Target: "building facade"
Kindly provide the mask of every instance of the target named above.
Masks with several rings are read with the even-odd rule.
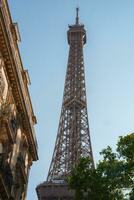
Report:
[[[36,118],[34,114],[30,97],[29,93],[28,86],[30,82],[28,71],[24,69],[18,47],[18,43],[21,40],[17,23],[13,23],[10,12],[7,0],[1,0],[0,3],[0,200],[6,200],[10,199],[15,200],[22,200],[26,199],[27,187],[28,183],[29,171],[31,166],[34,161],[38,160],[37,148],[37,144],[34,129],[34,124],[36,124]]]

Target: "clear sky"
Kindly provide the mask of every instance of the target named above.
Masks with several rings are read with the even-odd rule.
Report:
[[[46,179],[54,147],[57,131],[62,100],[64,83],[68,56],[68,47],[66,33],[68,28],[68,24],[74,23],[75,17],[75,7],[80,6],[80,21],[85,24],[87,32],[87,43],[84,49],[85,64],[88,105],[88,112],[93,152],[95,161],[100,160],[99,152],[108,145],[114,148],[117,141],[118,136],[126,134],[134,131],[134,0],[35,0],[9,0],[9,3],[13,19],[18,22],[22,40],[20,47],[24,67],[29,70],[32,84],[30,90],[33,106],[38,122],[36,126],[36,132],[39,149],[39,161],[34,164],[31,169],[29,183],[27,200],[36,200],[37,198],[35,191],[35,187],[40,183]]]

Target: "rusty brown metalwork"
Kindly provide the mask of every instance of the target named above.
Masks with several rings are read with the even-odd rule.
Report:
[[[68,43],[70,47],[65,83],[63,98],[61,113],[56,141],[53,155],[48,174],[47,180],[44,184],[37,187],[37,192],[40,197],[39,199],[50,199],[46,197],[46,190],[50,193],[50,186],[48,191],[47,185],[53,186],[58,181],[62,188],[64,182],[65,182],[67,175],[71,172],[72,167],[76,165],[81,157],[90,157],[94,168],[94,164],[93,157],[89,129],[87,107],[86,91],[85,80],[84,64],[83,53],[83,47],[86,42],[86,32],[84,28],[84,25],[79,23],[79,18],[78,13],[79,9],[77,7],[76,22],[74,25],[70,25],[67,34],[68,39]],[[44,197],[40,196],[44,189]],[[66,196],[66,198],[59,198],[64,199],[72,199]],[[43,185],[45,188],[41,189]],[[53,194],[51,189],[51,194],[50,196]],[[59,191],[60,194],[60,188]]]
[[[68,42],[70,46],[68,63],[64,91],[63,100],[60,119],[57,137],[54,151],[49,171],[47,180],[49,181],[57,179],[64,179],[69,172],[82,156],[87,157],[87,156],[91,157],[93,162],[93,159],[89,129],[87,109],[86,91],[85,80],[84,66],[83,51],[83,47],[86,42],[86,32],[84,28],[84,25],[80,25],[78,18],[78,13],[76,19],[76,24],[72,26],[69,26],[68,34]]]

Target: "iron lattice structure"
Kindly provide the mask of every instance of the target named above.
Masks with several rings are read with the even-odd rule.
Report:
[[[68,185],[66,182],[66,177],[70,172],[73,166],[77,164],[81,156],[82,157],[90,157],[92,162],[92,168],[94,166],[89,129],[87,109],[86,90],[85,81],[84,66],[83,51],[83,47],[86,42],[86,32],[83,25],[79,24],[78,10],[77,8],[76,24],[69,26],[69,29],[67,33],[68,39],[68,43],[70,46],[68,62],[65,84],[62,106],[60,120],[59,124],[57,137],[54,151],[48,174],[47,181],[43,182],[42,184],[38,185],[36,189],[39,200],[74,200],[75,191],[68,190]]]
[[[68,63],[66,75],[65,85],[61,113],[56,142],[54,151],[49,171],[47,181],[62,180],[69,174],[73,166],[79,161],[80,157],[90,157],[92,161],[92,165],[94,166],[92,150],[90,136],[88,120],[87,106],[86,93],[85,79],[84,66],[83,51],[83,47],[86,42],[86,32],[83,25],[79,24],[78,7],[77,12],[76,21],[75,25],[70,25],[67,33],[68,39],[68,44],[70,45]]]

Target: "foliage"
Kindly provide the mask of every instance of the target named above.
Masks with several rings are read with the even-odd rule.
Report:
[[[68,178],[68,182],[70,189],[74,189],[76,193],[76,199],[79,200],[89,199],[94,200],[124,200],[128,199],[130,200],[134,200],[134,133],[128,135],[123,137],[119,137],[119,142],[118,140],[117,146],[116,153],[113,152],[111,147],[109,146],[100,153],[102,155],[103,159],[97,163],[96,169],[93,167],[89,158],[81,158],[76,166],[72,169],[71,174]]]

